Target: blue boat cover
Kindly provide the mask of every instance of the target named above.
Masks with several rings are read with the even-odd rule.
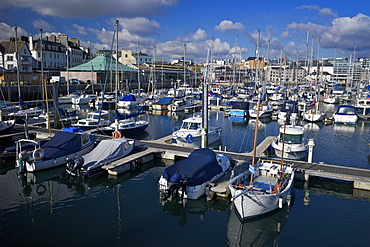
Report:
[[[282,106],[280,111],[283,112],[298,113],[298,102],[294,101],[285,101]]]
[[[164,97],[162,98],[155,103],[153,104],[162,105],[168,105],[173,99],[173,97]]]
[[[354,106],[350,105],[339,105],[335,113],[335,114],[340,115],[356,115],[356,108]]]
[[[192,186],[200,185],[205,182],[210,180],[216,175],[222,172],[222,168],[218,164],[215,152],[210,149],[205,148],[201,149],[196,149],[189,155],[187,159],[182,160],[170,166],[165,169],[162,175],[165,179],[169,181],[174,176],[182,175],[180,179],[184,180],[187,179],[187,185]]]
[[[128,94],[124,96],[120,101],[136,101],[136,99],[135,95],[131,94]]]
[[[61,132],[57,132],[50,140],[40,147],[44,150],[45,155],[43,159],[43,160],[52,159],[73,153],[81,150],[82,146],[81,136],[82,135],[73,133],[62,131]]]

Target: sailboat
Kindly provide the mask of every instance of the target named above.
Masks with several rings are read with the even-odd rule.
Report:
[[[228,186],[230,190],[233,204],[241,220],[259,216],[270,212],[282,207],[286,203],[290,204],[294,179],[294,171],[293,167],[283,162],[282,158],[280,162],[273,160],[261,160],[255,163],[257,132],[257,128],[255,128],[253,153],[252,162],[246,170],[230,180]],[[259,96],[257,105],[261,104]]]

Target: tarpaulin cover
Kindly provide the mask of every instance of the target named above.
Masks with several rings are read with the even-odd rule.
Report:
[[[111,139],[109,140],[103,140],[90,152],[82,156],[84,160],[84,163],[82,167],[86,170],[90,167],[90,169],[102,164],[111,162],[121,158],[128,154],[129,151],[132,151],[132,148],[125,149],[125,144],[129,146],[126,139]]]
[[[155,103],[153,104],[162,105],[168,105],[173,99],[173,97],[164,97],[162,98]]]
[[[182,160],[170,166],[165,169],[162,175],[165,179],[170,180],[170,178],[176,174],[181,175],[181,180],[187,179],[187,185],[192,186],[200,185],[201,184],[212,179],[216,175],[222,172],[222,168],[218,164],[215,152],[210,149],[203,148],[205,149],[196,149],[189,155],[187,159]]]
[[[135,95],[131,94],[128,94],[124,96],[120,101],[136,101],[136,99]]]
[[[298,102],[294,101],[288,101],[284,102],[282,106],[280,111],[283,112],[298,113]]]
[[[42,148],[44,151],[45,155],[43,159],[43,160],[56,158],[62,156],[77,152],[81,150],[82,146],[82,143],[81,136],[82,135],[73,133],[61,131],[62,132],[57,132],[51,139],[42,146]]]

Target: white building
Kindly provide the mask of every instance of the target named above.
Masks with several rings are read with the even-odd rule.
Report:
[[[33,63],[32,55],[25,41],[20,41],[17,42],[13,41],[0,41],[0,45],[5,49],[1,49],[5,52],[0,51],[1,55],[0,60],[0,66],[3,66],[6,71],[12,72],[16,72],[17,70],[21,73],[32,73],[32,61]],[[17,57],[19,59],[17,62]]]

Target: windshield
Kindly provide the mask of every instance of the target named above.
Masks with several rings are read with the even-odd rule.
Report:
[[[298,144],[302,142],[303,140],[303,136],[301,135],[295,135],[289,134],[285,134],[285,136],[282,134],[280,138],[280,141],[283,141],[283,135],[284,137],[284,141],[285,143],[294,144]]]

